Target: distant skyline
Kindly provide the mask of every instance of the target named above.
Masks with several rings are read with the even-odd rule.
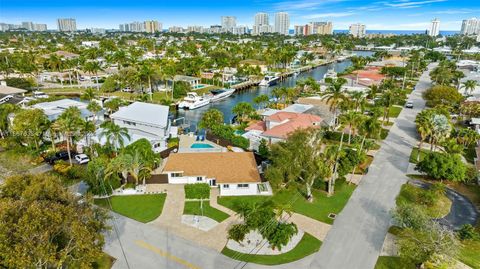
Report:
[[[261,0],[227,1],[194,1],[190,0],[178,1],[155,1],[137,0],[133,1],[115,0],[88,0],[66,1],[52,0],[48,1],[16,0],[0,0],[0,22],[19,24],[23,21],[32,21],[38,23],[46,23],[49,29],[57,29],[56,18],[76,18],[78,29],[94,28],[118,29],[118,24],[134,21],[157,20],[163,23],[163,27],[197,25],[206,27],[220,23],[220,16],[237,16],[237,24],[252,27],[255,13],[264,12],[271,14],[269,23],[273,25],[275,12],[288,12],[290,16],[290,28],[297,24],[304,24],[311,21],[332,21],[335,29],[347,29],[350,24],[359,22],[365,24],[368,30],[424,30],[429,28],[431,19],[437,18],[441,21],[440,26],[441,31],[456,31],[460,30],[462,20],[473,17],[480,17],[480,1],[464,0],[389,0],[369,1],[347,0],[315,0],[283,1]]]

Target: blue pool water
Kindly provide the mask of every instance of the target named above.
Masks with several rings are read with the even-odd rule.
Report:
[[[215,148],[211,145],[202,143],[195,143],[191,145],[191,148]]]

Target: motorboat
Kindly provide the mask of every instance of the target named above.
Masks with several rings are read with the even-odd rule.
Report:
[[[211,97],[210,102],[214,102],[222,100],[229,97],[230,96],[235,92],[235,89],[220,89],[216,90],[212,90],[211,92],[212,96]]]
[[[211,100],[211,97],[203,96],[199,96],[197,93],[193,92],[188,92],[186,97],[184,97],[183,101],[179,103],[178,107],[180,108],[192,110],[195,109],[205,106],[209,104]]]
[[[333,79],[337,79],[337,74],[333,68],[332,69],[328,69],[326,73],[324,74],[323,79],[324,80],[328,78]]]
[[[279,79],[279,77],[270,75],[266,75],[263,80],[259,83],[259,86],[266,87],[271,86],[276,84]]]

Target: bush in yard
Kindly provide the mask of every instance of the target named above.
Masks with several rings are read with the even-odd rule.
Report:
[[[210,187],[208,184],[204,183],[197,183],[195,184],[187,184],[184,186],[186,199],[208,199],[210,194]]]
[[[466,240],[473,239],[475,240],[480,238],[480,235],[478,234],[473,226],[469,224],[464,224],[458,232],[458,235],[461,240]]]
[[[392,213],[392,216],[397,226],[404,228],[421,229],[425,226],[428,221],[429,217],[425,213],[419,206],[405,203],[402,203],[395,208]]]
[[[239,147],[243,149],[247,149],[248,148],[250,144],[248,139],[244,137],[240,136],[234,136],[232,140],[231,141],[233,145]]]
[[[434,152],[429,152],[417,165],[415,169],[435,179],[443,180],[443,179],[455,181],[464,181],[466,176],[467,167],[462,161],[459,155],[455,154],[451,154]]]
[[[72,167],[67,163],[63,161],[58,161],[60,162],[56,162],[53,167],[53,170],[58,173],[64,175],[66,175]]]
[[[244,240],[245,236],[249,231],[249,228],[244,224],[234,224],[236,225],[232,225],[230,229],[228,231],[228,239],[231,239],[237,242],[240,242]]]

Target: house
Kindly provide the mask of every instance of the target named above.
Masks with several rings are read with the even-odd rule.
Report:
[[[197,89],[199,84],[200,84],[200,78],[188,76],[178,75],[177,74],[174,78],[174,81],[182,81],[188,83],[191,87],[193,89]]]
[[[265,118],[264,120],[253,123],[245,129],[247,132],[241,135],[250,140],[251,149],[257,149],[260,142],[264,139],[270,143],[274,143],[286,140],[290,133],[300,129],[304,129],[312,127],[315,128],[319,128],[323,119],[316,115],[300,113],[284,111],[279,111]]]
[[[72,99],[61,99],[61,100],[39,103],[32,105],[31,108],[36,109],[41,109],[50,121],[54,121],[67,109],[71,107],[76,107],[80,110],[82,118],[85,120],[93,120],[94,114],[87,109],[88,103],[84,102],[77,101]],[[103,115],[102,112],[98,114],[97,119]]]
[[[6,103],[17,104],[21,103],[24,99],[24,94],[28,91],[21,89],[17,88],[8,86],[7,85],[5,81],[0,81],[0,104]]]
[[[162,171],[163,174],[167,174],[169,184],[183,184],[206,183],[213,187],[219,186],[221,196],[261,195],[271,195],[271,188],[267,182],[262,182],[253,153],[251,152],[204,152],[200,153],[173,153],[166,159],[166,163]]]
[[[121,127],[125,127],[127,129],[130,136],[130,141],[126,141],[126,145],[130,144],[140,139],[145,138],[151,143],[154,151],[158,153],[167,148],[167,140],[170,135],[169,107],[167,106],[153,104],[140,102],[135,102],[125,107],[121,107],[117,112],[113,113],[110,117],[115,124]]]
[[[349,81],[350,86],[357,86],[355,85],[369,87],[373,85],[380,85],[382,81],[386,78],[386,76],[380,73],[381,68],[377,67],[368,67],[362,70],[356,70],[349,74],[342,77],[346,78],[348,82]]]

